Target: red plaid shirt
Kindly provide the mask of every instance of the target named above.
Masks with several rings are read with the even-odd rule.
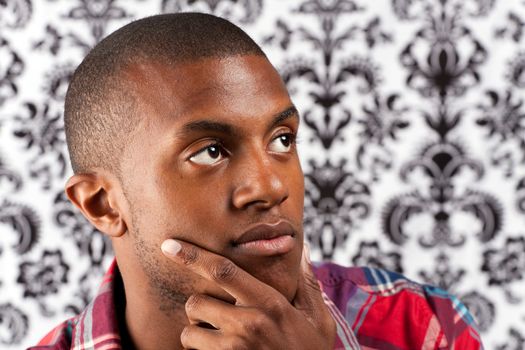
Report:
[[[364,268],[346,268],[329,263],[315,265],[315,273],[322,286],[324,300],[337,324],[337,341],[335,349],[340,350],[360,349],[365,350],[381,349],[388,350],[437,350],[441,349],[478,350],[483,349],[479,335],[475,328],[472,316],[458,299],[439,289],[415,283],[398,274],[378,269]],[[114,297],[116,290],[114,280],[119,271],[115,261],[105,276],[97,296],[82,313],[66,321],[55,328],[42,339],[37,346],[29,348],[35,350],[51,349],[58,350],[121,350],[121,339],[119,333]]]

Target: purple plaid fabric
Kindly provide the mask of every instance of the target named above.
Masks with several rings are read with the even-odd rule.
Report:
[[[398,274],[378,269],[364,268],[346,268],[329,263],[315,265],[314,271],[323,289],[323,297],[337,325],[336,350],[364,350],[381,349],[387,350],[444,349],[479,350],[483,349],[479,335],[475,328],[473,319],[465,307],[459,300],[443,291],[433,287],[421,285],[411,281]],[[121,349],[121,343],[114,300],[115,290],[114,278],[120,272],[114,261],[104,278],[97,295],[81,314],[67,320],[51,331],[35,346],[28,349],[81,350],[114,350]]]

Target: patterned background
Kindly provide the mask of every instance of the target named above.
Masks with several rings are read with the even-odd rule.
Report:
[[[161,12],[192,10],[216,13],[240,25],[260,43],[281,72],[302,115],[303,123],[299,145],[306,178],[305,229],[316,259],[331,259],[345,265],[373,265],[399,271],[418,281],[432,283],[458,295],[474,314],[488,349],[525,349],[525,108],[525,1],[517,0],[163,0],[0,0],[0,349],[19,349],[35,342],[55,324],[82,309],[91,298],[113,253],[107,240],[76,212],[63,195],[63,186],[70,172],[64,140],[61,110],[69,77],[86,52],[106,34],[136,18]]]

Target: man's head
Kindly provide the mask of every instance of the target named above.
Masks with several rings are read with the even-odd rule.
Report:
[[[253,275],[274,287],[291,300],[296,290],[302,246],[303,177],[294,143],[299,118],[280,77],[259,48],[246,34],[229,22],[209,15],[187,13],[151,17],[132,23],[109,36],[90,53],[76,71],[66,98],[66,134],[75,174],[65,187],[69,198],[99,230],[111,236],[127,293],[147,285],[166,302],[163,307],[169,309],[194,292],[208,293],[228,299],[224,292],[195,275],[175,266],[161,254],[160,245],[165,239],[174,238],[190,242],[228,258]],[[293,236],[291,247],[284,254],[273,254],[239,244],[242,234],[261,223],[272,225],[279,222],[279,231]]]
[[[223,58],[235,55],[252,55],[265,56],[257,44],[239,28],[224,19],[202,13],[183,13],[177,14],[154,16],[130,23],[107,37],[90,52],[75,72],[68,89],[65,106],[65,119],[67,139],[71,162],[75,173],[84,173],[95,167],[100,167],[118,172],[121,152],[127,139],[126,135],[132,130],[141,117],[136,112],[135,97],[121,74],[131,66],[152,62],[172,67],[181,63],[190,63],[205,58]]]

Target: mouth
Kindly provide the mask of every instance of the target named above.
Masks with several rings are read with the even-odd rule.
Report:
[[[248,255],[267,256],[281,255],[291,252],[295,246],[295,231],[291,225],[285,221],[280,221],[274,224],[259,224],[247,230],[239,237],[232,242],[232,246],[240,253]]]

